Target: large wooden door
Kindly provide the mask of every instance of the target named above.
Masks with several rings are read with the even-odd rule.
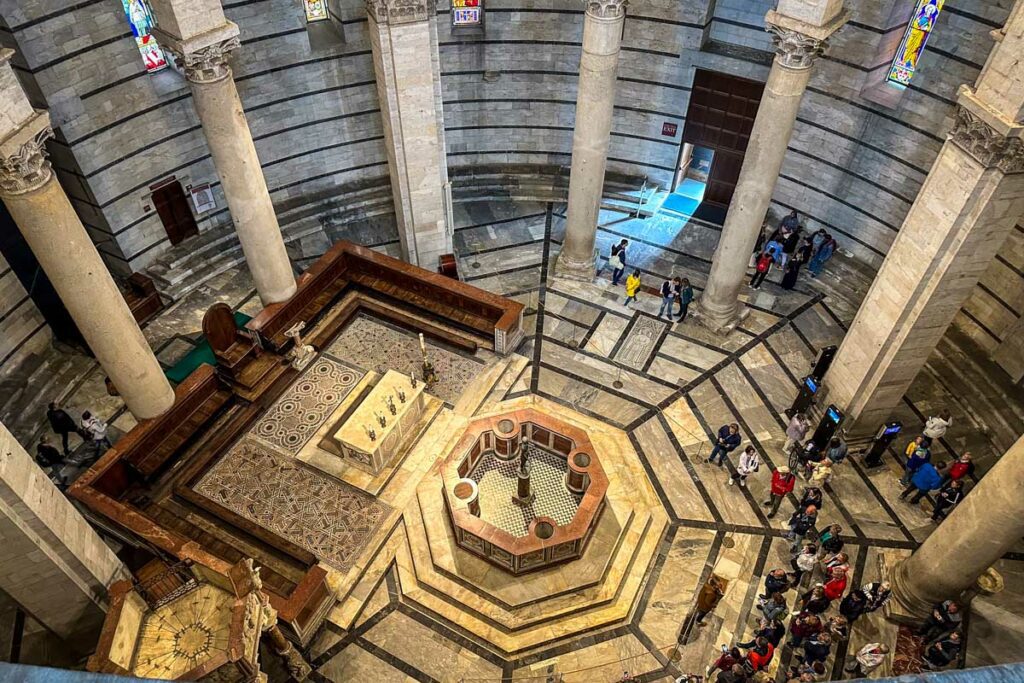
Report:
[[[189,236],[198,234],[198,228],[190,207],[188,199],[180,183],[176,178],[153,187],[152,199],[172,245],[178,244]]]
[[[731,202],[764,88],[762,83],[726,74],[698,69],[695,74],[687,118],[683,133],[683,142],[713,149],[715,154],[703,202],[726,209]]]

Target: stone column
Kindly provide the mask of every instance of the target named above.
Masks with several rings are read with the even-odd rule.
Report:
[[[47,113],[33,110],[10,65],[13,50],[0,50],[0,196],[97,359],[135,416],[140,419],[158,416],[174,405],[174,394],[153,353],[85,229],[53,173],[44,145],[53,134]]]
[[[595,241],[603,190],[614,110],[618,62],[627,2],[623,0],[587,0],[585,14],[572,153],[567,215],[564,240],[556,265],[556,274],[589,281],[593,279],[595,268]]]
[[[839,29],[848,18],[840,0],[780,0],[778,8],[766,14],[767,30],[772,33],[776,54],[755,120],[739,178],[722,233],[714,255],[709,277],[696,309],[700,322],[716,332],[730,332],[748,312],[738,298],[746,282],[748,262],[769,207],[786,153],[801,102],[812,72],[814,61],[826,47],[826,39]]]
[[[955,599],[974,586],[977,579],[1024,537],[1024,436],[1009,449],[942,523],[911,556],[894,567],[891,578],[898,613],[922,617],[928,614],[933,605],[946,599]]]
[[[1016,62],[1024,51],[1024,13],[1018,7],[1001,33],[975,88],[960,86],[956,121],[837,354],[826,380],[829,400],[847,412],[847,424],[854,436],[872,433],[900,401],[1012,229],[1024,211],[1024,73]]]
[[[371,45],[388,155],[390,174],[403,259],[432,271],[437,271],[440,255],[452,252],[452,232],[448,212],[448,179],[441,90],[435,0],[366,0]]]
[[[158,24],[154,32],[161,46],[169,51],[189,81],[196,110],[229,207],[235,230],[263,305],[285,301],[296,292],[295,278],[248,124],[238,94],[228,59],[229,53],[239,47],[239,27],[225,19],[220,0],[154,0],[151,4]]]
[[[114,581],[129,578],[126,568],[63,494],[54,485],[4,426],[0,424],[0,573],[0,588],[37,621],[73,646],[87,652],[93,648],[104,617],[106,605],[106,589]]]

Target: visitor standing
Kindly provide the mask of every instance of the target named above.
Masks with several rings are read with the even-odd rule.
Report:
[[[941,489],[936,497],[934,509],[931,519],[937,523],[942,521],[962,499],[964,495],[962,481],[958,480],[952,480]]]
[[[635,269],[632,274],[627,277],[625,285],[626,289],[626,299],[623,306],[628,306],[631,301],[635,303],[637,300],[637,294],[641,286],[641,275],[639,270]]]
[[[844,461],[848,454],[848,446],[841,438],[835,437],[829,441],[824,453],[825,457],[835,465]]]
[[[840,603],[839,608],[840,614],[846,618],[849,624],[854,624],[864,613],[868,611],[868,598],[862,589],[853,589]]]
[[[688,313],[688,308],[693,299],[694,295],[693,289],[688,278],[683,278],[677,289],[677,301],[679,305],[678,322],[683,322]],[[671,318],[671,314],[668,316]]]
[[[941,484],[942,478],[935,466],[929,462],[925,462],[915,470],[908,485],[899,496],[901,500],[916,491],[914,497],[910,500],[911,504],[917,504],[928,493],[933,490],[937,490]]]
[[[709,457],[706,462],[722,467],[729,454],[739,446],[742,440],[739,434],[739,426],[735,423],[727,425],[723,425],[718,431],[716,443]]]
[[[802,231],[798,224],[787,236],[783,243],[782,253],[780,266],[784,269],[793,258],[801,242]]]
[[[832,462],[826,458],[820,462],[816,463],[811,470],[808,480],[814,487],[823,487],[827,485],[831,479],[833,473],[832,468]]]
[[[943,476],[943,487],[952,481],[963,481],[972,476],[975,470],[975,466],[972,460],[972,456],[970,452],[965,452],[950,465]]]
[[[755,272],[750,282],[750,286],[754,289],[759,289],[762,283],[769,273],[773,264],[773,259],[771,253],[767,250],[759,255],[755,263]]]
[[[852,678],[863,678],[867,677],[884,663],[887,655],[890,651],[888,645],[877,643],[869,643],[858,651],[852,663],[844,669],[846,672],[852,674]]]
[[[770,518],[774,517],[778,510],[783,499],[793,491],[795,484],[796,478],[788,466],[782,465],[775,470],[772,475],[769,497],[769,500],[764,501],[763,506],[771,508],[767,517]]]
[[[820,488],[809,486],[804,488],[802,495],[797,504],[797,509],[805,509],[812,504],[816,509],[820,511],[823,506],[823,494]]]
[[[669,318],[671,321],[672,313],[672,307],[676,294],[677,289],[681,284],[680,278],[676,278],[664,280],[660,291],[662,299],[662,303],[658,313],[659,319],[667,312]]]
[[[864,612],[868,613],[876,611],[888,603],[892,596],[891,585],[888,581],[882,581],[880,582],[873,582],[865,585],[861,589],[867,597],[867,604]]]
[[[783,449],[785,453],[789,454],[793,448],[801,443],[805,437],[810,425],[808,418],[801,412],[794,414],[789,423],[786,430],[786,438]]]
[[[37,445],[35,460],[40,467],[50,476],[58,473],[65,463],[65,458],[57,448],[51,445],[49,437],[44,435],[40,439]]]
[[[780,224],[780,228],[790,232],[796,231],[799,226],[799,216],[797,210],[793,209],[787,216],[783,218]]]
[[[747,477],[755,473],[759,470],[760,462],[760,458],[756,450],[753,446],[747,446],[740,457],[734,473],[730,476],[729,485],[731,486],[737,482],[741,487],[745,487]]]
[[[96,416],[92,415],[90,411],[84,411],[82,415],[82,430],[86,434],[92,445],[93,449],[93,458],[97,458],[106,450],[113,447],[107,435],[107,424]]]
[[[808,267],[812,277],[816,277],[820,274],[828,260],[832,258],[837,247],[837,242],[828,234],[826,239],[819,248],[813,257]]]
[[[929,449],[921,447],[917,449],[907,457],[904,467],[905,467],[904,475],[899,479],[899,483],[905,487],[909,485],[913,476],[918,469],[930,461],[931,455]]]
[[[791,541],[793,553],[797,550],[808,532],[814,528],[817,518],[817,508],[811,505],[806,508],[795,511],[788,522],[789,531],[785,536]]]
[[[696,608],[694,618],[694,622],[699,625],[703,625],[703,620],[717,605],[724,595],[724,587],[723,582],[717,575],[712,575],[702,587],[697,598]]]
[[[812,543],[806,543],[798,554],[794,556],[790,563],[794,570],[791,576],[791,582],[794,586],[800,583],[805,574],[814,570],[818,564],[818,549],[816,545]]]
[[[941,439],[945,434],[952,422],[951,413],[946,409],[944,409],[936,416],[929,417],[922,434],[925,438],[925,446],[931,447],[932,440]]]
[[[619,244],[612,246],[610,251],[609,262],[613,269],[612,284],[617,286],[621,277],[625,270],[627,263],[627,252],[628,240],[622,239]]]
[[[73,418],[66,411],[62,409],[58,402],[50,402],[47,414],[47,418],[54,432],[61,436],[64,456],[66,457],[70,455],[69,446],[69,434],[78,432],[78,427]]]

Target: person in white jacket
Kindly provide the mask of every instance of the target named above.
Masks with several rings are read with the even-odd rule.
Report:
[[[760,464],[760,457],[756,450],[753,446],[748,446],[741,455],[735,471],[732,475],[729,481],[730,487],[738,481],[740,486],[745,486],[746,477],[758,471]]]
[[[952,421],[951,413],[947,410],[943,409],[938,416],[932,416],[927,419],[923,434],[926,440],[925,446],[930,446],[931,442],[936,439],[941,439],[945,434]]]

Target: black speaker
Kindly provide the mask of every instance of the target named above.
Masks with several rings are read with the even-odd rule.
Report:
[[[824,449],[833,436],[837,433],[838,429],[844,418],[844,414],[834,405],[830,404],[826,410],[815,430],[811,439],[818,449]]]

